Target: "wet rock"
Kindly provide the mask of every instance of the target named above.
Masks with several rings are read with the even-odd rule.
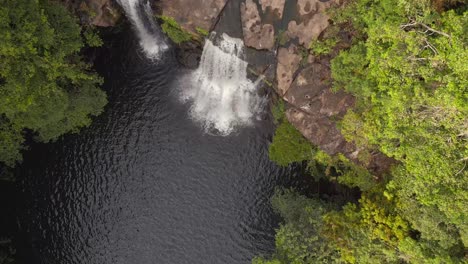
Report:
[[[298,68],[301,60],[301,56],[297,52],[297,46],[292,45],[288,48],[281,48],[278,50],[278,54],[277,58],[278,62],[276,74],[277,75],[278,91],[281,96],[285,95],[290,87],[293,80],[294,75]]]
[[[177,61],[186,67],[190,69],[194,69],[198,68],[201,57],[203,51],[203,47],[200,44],[202,43],[192,42],[183,42],[177,46],[176,53],[176,57]]]
[[[243,28],[244,38],[244,42],[246,46],[261,50],[264,49],[268,50],[272,50],[274,46],[275,42],[275,37],[274,39],[275,31],[273,25],[269,24],[262,24],[261,18],[256,4],[251,0],[247,0],[246,2],[241,4],[241,17]]]
[[[261,4],[263,13],[266,13],[269,8],[271,12],[275,13],[278,18],[281,19],[283,16],[284,9],[286,0],[259,0],[260,4]]]
[[[79,6],[78,11],[83,23],[90,24],[101,27],[110,27],[115,25],[121,17],[121,13],[117,5],[111,0],[83,0]]]
[[[197,33],[196,27],[206,30],[211,30],[216,22],[218,17],[226,4],[228,0],[189,0],[191,1],[183,0],[162,0],[157,4],[162,11],[162,15],[174,18],[181,26],[181,27],[190,32]]]

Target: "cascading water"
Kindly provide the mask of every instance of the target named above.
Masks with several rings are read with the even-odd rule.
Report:
[[[206,40],[199,68],[189,76],[190,82],[188,89],[182,92],[182,97],[184,101],[190,101],[192,104],[190,112],[193,119],[202,123],[206,131],[210,131],[214,130],[223,135],[227,135],[231,133],[235,127],[251,124],[254,118],[260,113],[264,100],[257,94],[257,88],[261,78],[254,83],[247,78],[247,69],[248,63],[241,59],[244,54],[244,46],[241,39],[232,38],[224,33],[215,46],[213,38]]]
[[[158,27],[153,20],[151,16],[152,12],[149,2],[142,4],[140,0],[117,0],[124,10],[127,17],[135,28],[142,48],[148,58],[154,59],[159,57],[162,52],[168,48],[160,31]]]

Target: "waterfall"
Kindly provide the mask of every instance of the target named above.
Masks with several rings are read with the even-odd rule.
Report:
[[[201,123],[207,132],[215,130],[218,134],[228,135],[237,127],[251,124],[253,120],[261,111],[264,100],[258,94],[256,89],[261,79],[254,83],[247,78],[247,68],[248,64],[242,58],[244,54],[244,49],[243,40],[232,38],[225,34],[223,34],[215,46],[213,38],[206,40],[199,68],[189,76],[189,87],[181,93],[184,101],[188,101],[192,103],[190,113],[193,119]]]
[[[168,48],[167,44],[164,41],[164,39],[158,27],[154,21],[152,17],[152,10],[149,2],[145,2],[147,3],[142,5],[140,0],[117,0],[125,12],[127,17],[135,28],[139,39],[140,45],[148,58],[154,59],[159,57],[162,52]]]

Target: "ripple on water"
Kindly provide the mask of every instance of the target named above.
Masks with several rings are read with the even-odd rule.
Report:
[[[95,264],[214,263],[248,263],[254,255],[271,253],[274,245],[274,228],[279,224],[268,202],[276,185],[288,181],[287,171],[276,167],[268,160],[267,145],[273,127],[269,121],[256,121],[253,126],[240,129],[237,134],[226,137],[207,135],[189,118],[187,106],[180,104],[171,84],[177,76],[177,66],[170,59],[159,65],[148,64],[116,46],[111,54],[123,54],[109,61],[105,54],[97,61],[101,72],[107,72],[105,88],[109,93],[110,102],[104,114],[96,119],[92,126],[79,134],[67,136],[53,144],[35,146],[26,156],[21,170],[24,204],[21,211],[20,222],[28,240],[33,246],[31,263],[64,264]],[[123,65],[109,70],[107,65]]]

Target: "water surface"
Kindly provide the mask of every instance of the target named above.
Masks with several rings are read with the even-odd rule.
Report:
[[[276,186],[289,182],[294,173],[277,167],[268,160],[267,148],[273,129],[272,122],[265,118],[228,136],[207,135],[188,115],[189,106],[180,103],[175,82],[181,71],[169,52],[161,63],[153,64],[136,51],[138,46],[131,32],[125,30],[106,42],[106,50],[101,51],[96,60],[98,70],[105,78],[105,88],[109,95],[109,104],[103,114],[79,134],[67,136],[53,144],[36,144],[26,156],[25,161],[19,170],[22,205],[19,214],[19,222],[26,244],[30,244],[29,263],[52,264],[121,264],[187,263],[220,264],[249,263],[254,255],[271,253],[274,247],[274,229],[278,224],[278,219],[270,207],[269,200]]]

